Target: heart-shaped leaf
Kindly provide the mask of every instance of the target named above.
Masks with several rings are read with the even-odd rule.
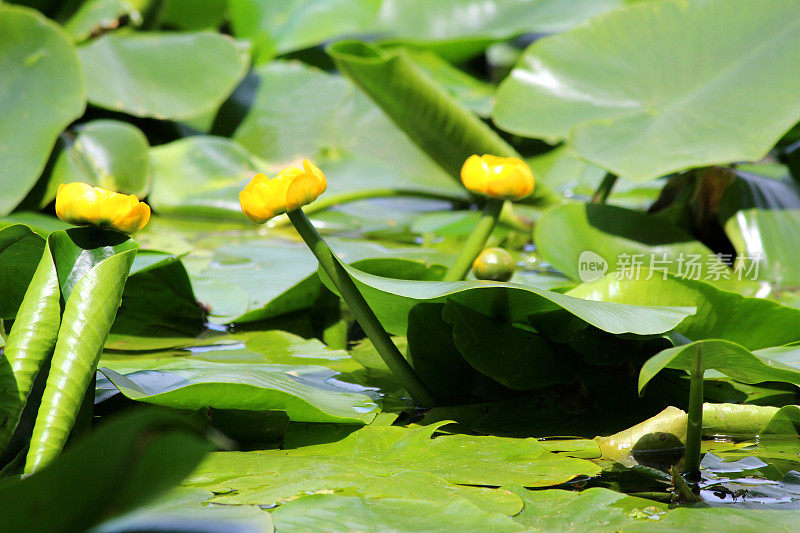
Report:
[[[566,140],[579,155],[629,180],[644,181],[690,167],[761,159],[800,117],[800,102],[792,96],[800,90],[800,80],[789,65],[797,65],[800,52],[800,27],[795,0],[758,4],[744,0],[713,0],[688,3],[682,0],[669,0],[654,2],[642,2],[605,14],[568,32],[536,41],[498,91],[494,117],[503,130],[551,141]]]
[[[86,75],[89,101],[97,106],[138,116],[175,119],[187,119],[213,110],[225,100],[245,74],[247,60],[230,38],[210,32],[192,33],[109,33],[82,46],[78,50]]]
[[[3,188],[0,198],[0,216],[11,212],[29,192],[40,176],[58,136],[65,127],[84,112],[86,93],[81,66],[74,48],[61,28],[34,10],[5,4],[0,9],[0,76],[0,150],[3,163],[0,167],[0,182]]]

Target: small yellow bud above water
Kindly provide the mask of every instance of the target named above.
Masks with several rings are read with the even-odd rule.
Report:
[[[470,191],[481,195],[499,199],[520,200],[530,195],[534,189],[534,177],[528,165],[520,159],[512,157],[500,157],[489,155],[473,155],[468,158],[461,169],[461,178],[464,185]]]
[[[260,173],[255,176],[240,193],[239,197],[242,210],[249,219],[259,224],[288,211],[292,211],[315,201],[327,189],[327,183],[324,175],[321,170],[307,160],[303,160],[303,168],[291,167],[284,169],[275,178],[270,179],[265,175]]]

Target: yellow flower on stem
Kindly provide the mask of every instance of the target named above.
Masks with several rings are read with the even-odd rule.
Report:
[[[246,216],[256,223],[262,223],[280,214],[286,213],[288,218],[330,279],[385,363],[416,402],[423,407],[432,407],[435,401],[426,386],[400,352],[366,301],[345,267],[313,225],[301,208],[311,203],[325,191],[327,186],[324,174],[308,160],[303,160],[303,169],[291,167],[284,170],[271,180],[262,174],[256,175],[239,195],[241,207]]]
[[[150,208],[146,203],[142,202],[134,195],[127,195],[79,182],[74,182],[67,184],[61,184],[57,192],[55,208],[57,216],[63,221],[76,225],[91,225],[113,229],[129,234],[139,231],[148,223],[151,212]]]
[[[468,158],[461,169],[461,178],[465,187],[472,192],[493,198],[513,200],[520,200],[530,195],[534,189],[534,177],[528,165],[519,158],[511,157],[500,157],[489,155],[478,156],[474,155]]]
[[[327,187],[326,179],[322,171],[310,162],[304,159],[302,169],[295,167],[290,167],[283,170],[273,179],[269,179],[266,175],[259,173],[250,181],[239,195],[241,207],[245,215],[252,221],[260,224],[278,215],[294,210],[311,203],[324,193]]]

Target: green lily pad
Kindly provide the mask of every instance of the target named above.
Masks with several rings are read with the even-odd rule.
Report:
[[[780,137],[800,119],[800,103],[788,96],[800,90],[800,81],[782,66],[795,61],[800,48],[800,29],[794,16],[797,7],[791,2],[775,2],[766,7],[719,0],[687,4],[678,0],[659,2],[642,2],[603,15],[566,33],[539,40],[531,46],[498,91],[494,117],[500,127],[515,133],[553,141],[568,140],[569,145],[582,157],[630,180],[645,181],[685,168],[739,161],[761,160]],[[725,29],[736,26],[735,35]]]
[[[76,51],[61,28],[32,9],[3,4],[0,8],[0,33],[3,37],[0,47],[0,79],[4,80],[0,90],[0,153],[3,163],[0,167],[0,181],[3,185],[3,192],[0,196],[0,215],[5,215],[14,209],[33,187],[45,166],[58,136],[66,126],[84,113],[86,96],[83,75]]]
[[[209,320],[215,323],[248,322],[269,318],[311,307],[318,299],[324,288],[317,274],[318,262],[303,243],[268,237],[217,246],[210,260],[190,259],[187,263],[198,300],[208,307],[210,312]],[[433,279],[442,272],[440,268],[412,259],[425,259],[435,253],[425,249],[402,247],[388,247],[369,242],[334,238],[329,240],[333,249],[343,261],[354,262],[368,258],[374,258],[370,268],[377,268],[381,265],[395,276],[413,279]]]
[[[759,279],[770,281],[780,286],[800,286],[800,270],[798,266],[800,258],[795,247],[787,244],[787,236],[796,234],[800,227],[800,209],[761,209],[753,208],[739,211],[725,222],[725,230],[734,245],[738,255],[749,259],[748,269],[752,269],[751,275]]]
[[[112,30],[117,28],[122,20],[126,18],[136,27],[142,23],[142,14],[135,4],[129,0],[89,0],[82,3],[64,24],[64,30],[77,42],[81,42],[89,38],[97,32]]]
[[[736,380],[748,383],[758,383],[768,381],[788,382],[800,386],[800,369],[779,363],[760,355],[730,341],[712,339],[693,342],[693,343],[664,350],[646,361],[640,372],[639,381],[639,391],[663,368],[670,368],[693,372],[696,365],[695,361],[699,356],[703,371],[714,369]]]
[[[506,487],[522,498],[525,504],[525,509],[513,519],[531,530],[542,531],[572,531],[577,532],[618,530],[630,524],[649,524],[659,520],[667,511],[668,505],[651,500],[627,495],[604,488],[591,488],[580,492],[561,490],[530,491],[518,486]]]
[[[150,182],[150,166],[148,154],[149,144],[143,133],[136,127],[124,122],[112,120],[96,120],[78,126],[75,131],[75,137],[68,142],[66,147],[58,156],[49,182],[47,191],[41,203],[43,206],[54,200],[60,184],[78,181],[125,194],[131,194],[143,198],[148,194]]]
[[[725,531],[793,531],[800,527],[800,514],[795,510],[772,510],[738,509],[727,506],[715,508],[678,508],[670,511],[656,522],[644,522],[625,526],[624,531],[638,532],[667,531],[706,531],[710,532]]]
[[[491,531],[496,532],[511,532],[524,531],[523,527],[515,523],[508,516],[497,513],[488,513],[467,500],[459,500],[452,503],[404,498],[391,498],[371,499],[324,494],[303,497],[280,507],[272,513],[278,530],[333,532],[345,531],[356,532],[389,531],[430,532],[447,532],[452,531],[475,532]]]
[[[674,330],[691,340],[714,338],[729,340],[750,349],[757,349],[786,344],[797,340],[800,335],[800,310],[784,306],[768,300],[747,297],[718,289],[704,282],[670,277],[665,280],[655,277],[650,280],[621,280],[612,274],[604,278],[578,286],[568,291],[568,295],[597,301],[626,303],[640,305],[654,305],[695,306],[698,312],[684,321]]]
[[[387,117],[346,78],[329,74],[297,63],[275,62],[256,67],[254,72],[259,82],[254,101],[243,121],[232,137],[248,150],[273,166],[262,171],[273,172],[304,157],[311,159],[327,174],[328,190],[323,198],[360,189],[398,188],[441,194],[446,197],[467,198],[465,190],[408,140]],[[403,165],[395,165],[394,161],[403,161]]]
[[[266,164],[261,162],[236,142],[226,138],[209,136],[192,136],[153,148],[150,153],[154,184],[149,200],[152,207],[160,214],[199,216],[210,218],[217,217],[245,221],[237,195],[257,172],[268,172]]]
[[[524,0],[491,0],[477,3],[473,0],[441,0],[434,3],[423,0],[288,0],[277,3],[266,0],[232,0],[231,5],[231,21],[236,37],[250,39],[266,60],[274,53],[284,53],[316,45],[342,35],[379,34],[439,48],[459,59],[479,52],[493,41],[509,38],[522,33],[539,33],[560,32],[593,16],[611,9],[621,4],[621,0],[550,0],[538,2],[532,5]]]
[[[402,280],[376,276],[345,266],[378,317],[390,333],[405,336],[410,309],[421,303],[443,303],[448,300],[453,300],[483,314],[493,315],[502,311],[507,322],[526,322],[533,314],[562,310],[608,333],[632,333],[643,335],[663,333],[674,328],[683,320],[694,312],[694,308],[649,307],[588,300],[530,286],[496,282],[474,281],[449,282]]]
[[[98,106],[143,117],[187,119],[215,109],[225,100],[245,74],[247,62],[231,38],[208,32],[188,33],[115,33],[107,34],[80,47],[78,51],[86,74],[89,101]]]
[[[339,373],[327,368],[313,365],[283,365],[256,363],[234,363],[205,361],[196,359],[166,360],[155,369],[139,371],[123,375],[107,368],[99,369],[126,397],[135,400],[174,408],[195,410],[205,408],[250,410],[255,411],[284,410],[291,420],[305,422],[327,422],[357,424],[367,424],[375,417],[378,407],[371,397],[363,394],[364,388],[330,380]]]
[[[648,278],[652,276],[661,279],[668,273],[686,276],[692,279],[724,279],[722,275],[735,279],[733,272],[707,247],[663,217],[609,205],[573,203],[554,208],[544,213],[536,226],[535,242],[542,257],[573,280],[591,281],[611,272],[618,272],[623,279]]]
[[[245,503],[266,505],[288,501],[302,494],[338,491],[352,488],[372,494],[368,481],[409,472],[421,472],[437,476],[452,484],[496,486],[513,483],[536,487],[560,484],[579,475],[594,475],[601,469],[592,462],[550,452],[534,439],[518,439],[457,435],[448,435],[431,438],[437,428],[447,421],[420,428],[403,428],[391,426],[368,426],[355,431],[340,441],[286,450],[266,450],[254,452],[220,452],[213,455],[186,481],[187,485],[222,493],[213,500],[222,503]],[[461,489],[452,489],[456,495]]]

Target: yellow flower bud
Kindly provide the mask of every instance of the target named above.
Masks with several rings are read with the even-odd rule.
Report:
[[[276,216],[312,203],[327,189],[327,183],[325,177],[321,170],[307,160],[303,160],[303,169],[292,167],[287,168],[280,172],[275,178],[271,179],[260,173],[255,176],[240,193],[239,197],[242,210],[248,218],[257,223],[263,223]]]
[[[57,216],[63,221],[76,225],[95,225],[100,227],[113,229],[130,234],[140,230],[148,223],[151,212],[150,208],[146,203],[142,202],[134,195],[127,195],[79,182],[75,182],[67,184],[61,184],[57,192],[55,208]]]
[[[499,281],[508,281],[513,275],[515,268],[515,261],[509,252],[502,248],[485,248],[473,262],[473,273],[477,279]]]
[[[473,155],[468,158],[461,169],[461,178],[465,187],[472,192],[482,195],[499,199],[520,200],[530,195],[534,189],[534,177],[528,165],[520,159],[512,157],[498,157],[490,155],[477,156]]]

